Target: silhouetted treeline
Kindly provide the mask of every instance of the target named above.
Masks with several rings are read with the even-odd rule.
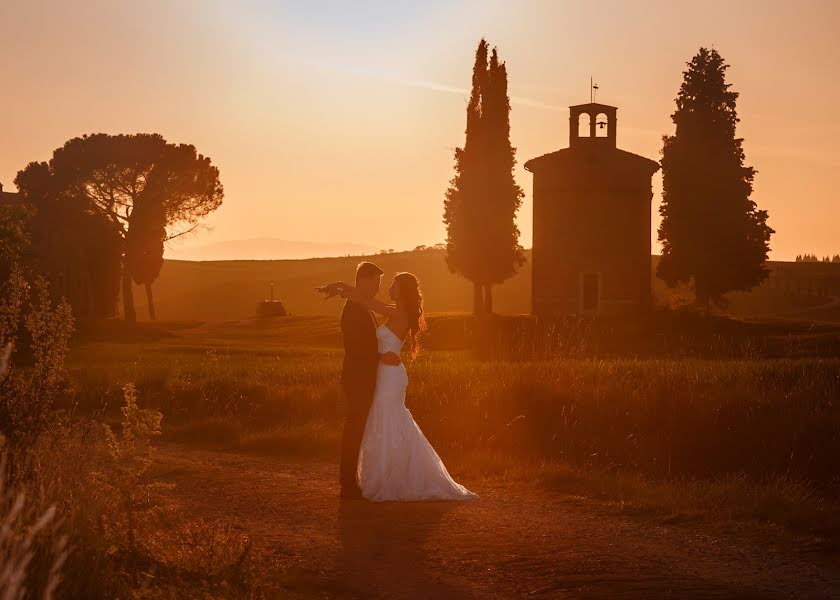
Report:
[[[840,263],[840,254],[836,254],[832,256],[825,256],[821,259],[814,254],[807,254],[797,255],[796,262],[815,262],[836,263]]]

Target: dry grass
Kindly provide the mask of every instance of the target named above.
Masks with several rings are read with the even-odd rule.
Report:
[[[125,487],[125,477],[114,476],[106,435],[95,424],[79,423],[55,426],[43,434],[26,458],[32,463],[14,487],[0,480],[0,597],[7,599],[30,598],[192,598],[196,597],[259,598],[283,596],[287,566],[253,549],[249,537],[225,520],[209,520],[187,514],[180,507],[171,505],[166,492],[153,479],[143,478],[133,486]],[[144,497],[135,497],[130,518],[125,503],[127,492],[144,490]]]
[[[840,359],[814,355],[819,343],[788,358],[769,358],[761,354],[781,339],[801,350],[814,335],[821,341],[828,335],[812,329],[795,335],[775,324],[722,323],[713,335],[684,328],[672,334],[672,340],[695,340],[678,346],[677,356],[663,356],[662,346],[646,358],[623,358],[594,346],[591,323],[562,324],[561,350],[542,360],[531,344],[532,360],[522,360],[527,348],[511,359],[480,360],[458,348],[457,336],[472,335],[465,320],[452,316],[433,319],[431,347],[410,368],[409,407],[426,434],[452,467],[502,477],[548,470],[574,472],[580,490],[644,512],[657,505],[661,514],[704,514],[818,528],[827,504],[838,500],[838,483],[834,458],[840,453]],[[337,384],[341,353],[327,342],[332,334],[323,319],[285,319],[276,325],[241,323],[187,334],[143,348],[110,344],[88,345],[77,351],[85,366],[73,368],[76,406],[107,415],[118,397],[120,381],[137,381],[141,404],[163,411],[166,438],[216,448],[236,448],[265,453],[328,457],[337,454],[342,416]],[[529,340],[515,331],[505,339]],[[690,325],[700,331],[707,320]],[[715,345],[700,351],[710,339]]]
[[[27,597],[53,598],[60,583],[62,566],[67,557],[67,536],[55,533],[56,506],[51,505],[42,514],[34,513],[23,491],[11,489],[6,472],[6,454],[0,460],[0,590],[3,598],[11,600]],[[47,570],[38,581],[35,572],[44,565]]]
[[[251,563],[249,538],[224,521],[195,518],[167,502],[166,489],[145,473],[151,457],[144,449],[151,437],[144,430],[148,422],[143,410],[131,409],[129,393],[126,414],[117,435],[109,435],[108,429],[93,421],[77,420],[56,424],[38,438],[37,444],[19,458],[27,462],[19,474],[18,491],[26,500],[28,519],[3,519],[22,526],[12,530],[18,541],[14,566],[27,557],[22,580],[35,598],[53,588],[57,597],[86,598],[130,598],[191,597],[196,589],[214,597],[260,597],[254,593],[264,585]],[[54,520],[29,528],[36,515],[56,516]]]

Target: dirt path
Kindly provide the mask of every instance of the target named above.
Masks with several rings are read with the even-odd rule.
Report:
[[[186,509],[200,515],[227,518],[247,530],[255,541],[281,556],[298,571],[318,597],[381,598],[782,598],[840,598],[840,563],[837,558],[753,536],[714,534],[695,525],[668,525],[611,514],[584,499],[509,484],[481,483],[472,487],[483,497],[475,503],[372,504],[363,501],[339,502],[335,466],[328,463],[164,446],[157,451],[155,475],[176,485],[171,493]]]

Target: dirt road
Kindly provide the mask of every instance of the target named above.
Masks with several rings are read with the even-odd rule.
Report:
[[[815,549],[793,545],[781,535],[714,533],[708,524],[676,525],[619,515],[585,499],[511,483],[465,482],[482,496],[474,503],[395,503],[339,502],[334,464],[227,452],[201,451],[167,444],[156,451],[155,475],[176,485],[170,493],[187,510],[198,515],[227,518],[248,531],[255,542],[280,555],[298,572],[316,597],[379,598],[840,598],[840,560]]]

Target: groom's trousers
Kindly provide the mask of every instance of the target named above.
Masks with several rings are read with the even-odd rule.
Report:
[[[360,495],[361,491],[357,479],[357,471],[359,454],[368,415],[372,402],[372,393],[360,392],[355,390],[351,392],[344,392],[345,409],[345,420],[342,441],[342,446],[340,466],[340,481],[343,494]]]

